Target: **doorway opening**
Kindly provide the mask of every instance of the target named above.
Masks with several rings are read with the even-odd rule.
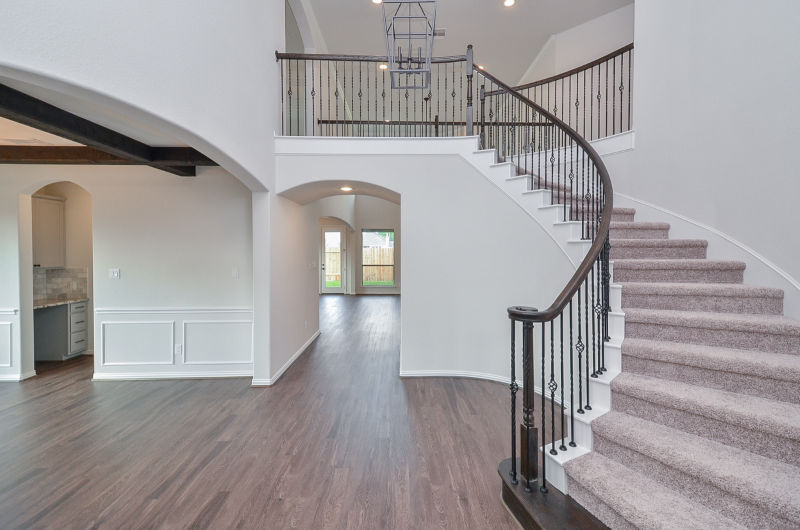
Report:
[[[341,294],[345,292],[346,284],[346,230],[342,228],[323,226],[321,229],[320,292],[324,294]]]
[[[92,199],[88,191],[74,183],[63,181],[43,186],[31,196],[31,234],[33,322],[33,369],[39,374],[64,366],[81,366],[90,371],[94,349],[93,300],[93,254]]]

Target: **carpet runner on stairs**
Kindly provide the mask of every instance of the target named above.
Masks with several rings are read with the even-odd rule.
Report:
[[[611,250],[613,282],[622,285],[622,309],[625,314],[625,339],[622,344],[622,372],[611,382],[612,410],[592,422],[593,452],[565,463],[570,495],[611,528],[800,528],[800,322],[783,317],[783,291],[743,284],[744,262],[706,259],[706,240],[669,240],[669,224],[636,222],[634,209],[616,208],[611,223]]]

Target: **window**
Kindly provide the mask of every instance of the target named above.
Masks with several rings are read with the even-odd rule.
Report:
[[[362,230],[362,286],[378,286],[391,287],[395,286],[394,253],[394,230]]]

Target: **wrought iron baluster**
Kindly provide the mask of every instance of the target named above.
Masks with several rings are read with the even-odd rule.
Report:
[[[555,392],[558,386],[554,377],[554,340],[555,336],[554,329],[554,320],[550,320],[550,376],[547,389],[550,391],[550,407],[551,445],[550,454],[554,455],[558,454],[555,448]]]
[[[570,340],[569,363],[570,367],[569,371],[570,383],[570,438],[569,447],[576,447],[574,435],[575,431],[574,418],[575,413],[574,388],[574,380],[575,378],[573,362],[573,344],[573,302],[570,298],[569,307],[569,334]],[[580,371],[580,357],[578,363]],[[580,383],[580,374],[578,377]]]
[[[282,60],[280,62],[280,83],[281,105],[281,136],[285,135],[285,115],[284,92],[284,64]]]
[[[561,443],[559,447],[559,451],[566,451],[567,448],[564,444],[564,440],[566,437],[564,427],[565,427],[564,414],[564,407],[565,405],[564,394],[564,333],[563,310],[559,316],[560,340],[560,419],[560,427]]]

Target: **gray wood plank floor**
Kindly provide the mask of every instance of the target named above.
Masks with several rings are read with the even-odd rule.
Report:
[[[71,362],[20,384],[0,384],[0,528],[516,528],[500,500],[499,461],[509,455],[508,394],[505,384],[463,379],[399,379],[400,298],[391,296],[323,296],[320,307],[322,335],[272,388],[251,388],[249,379],[175,381],[91,382],[92,358]]]

